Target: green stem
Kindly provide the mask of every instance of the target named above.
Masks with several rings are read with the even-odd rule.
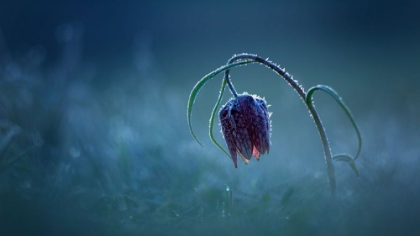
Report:
[[[256,55],[248,54],[238,54],[240,55],[235,55],[228,61],[228,65],[236,61],[245,60],[252,60],[262,64],[273,70],[278,74],[285,79],[288,84],[295,89],[295,90],[304,102],[309,110],[312,117],[313,118],[317,128],[323,145],[326,163],[329,182],[332,197],[336,195],[336,183],[334,171],[334,167],[332,161],[332,156],[331,151],[325,130],[320,118],[315,108],[313,103],[306,104],[306,94],[303,88],[291,75],[274,63],[266,59],[264,59]],[[230,89],[233,94],[237,96],[237,94],[230,80],[229,75],[229,68],[225,72],[225,76],[224,78],[228,84]]]
[[[326,163],[327,167],[327,171],[329,182],[332,197],[333,196],[335,196],[336,192],[336,184],[334,166],[332,160],[332,156],[331,151],[327,137],[324,127],[320,118],[313,104],[312,102],[311,105],[306,104],[313,118],[317,128],[323,145]]]
[[[229,69],[225,71],[224,81],[227,83],[229,88],[231,92],[234,96],[236,99],[237,97],[238,96],[236,91],[230,79],[230,75],[229,75],[230,70]],[[235,58],[233,58],[229,60],[227,64],[228,65],[234,62],[234,61],[231,60]],[[240,60],[245,59],[247,58],[238,58],[235,60]],[[243,55],[242,53],[241,55]],[[240,56],[239,54],[238,56]]]

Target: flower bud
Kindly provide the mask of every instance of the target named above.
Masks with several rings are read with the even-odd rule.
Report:
[[[244,93],[228,101],[222,108],[219,114],[223,134],[227,144],[232,159],[234,163],[235,168],[237,168],[237,153],[239,153],[243,161],[247,164],[253,155],[258,161],[261,154],[269,153],[271,124],[270,119],[271,113],[268,112],[267,105],[264,99],[261,98],[256,95],[251,95]]]

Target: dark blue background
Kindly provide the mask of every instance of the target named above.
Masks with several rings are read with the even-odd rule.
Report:
[[[418,232],[420,141],[420,112],[418,90],[420,78],[420,3],[416,1],[184,1],[16,1],[0,1],[0,139],[4,140],[9,131],[16,127],[20,130],[0,153],[0,235],[78,235],[83,234],[174,235],[270,235],[413,235]],[[271,71],[256,65],[232,69],[232,80],[239,93],[246,91],[266,98],[272,113],[272,131],[270,153],[245,166],[241,161],[234,170],[232,161],[208,141],[208,119],[218,94],[221,76],[211,80],[199,93],[193,109],[193,128],[205,147],[200,147],[190,136],[186,119],[188,94],[200,78],[225,63],[234,54],[244,52],[257,54],[281,65],[307,89],[318,84],[327,84],[338,92],[352,111],[364,139],[361,157],[356,161],[361,175],[358,179],[345,163],[336,163],[337,199],[333,203],[329,195],[322,149],[316,129],[304,105],[293,90]],[[318,93],[315,98],[317,108],[325,125],[333,153],[354,153],[357,145],[356,137],[345,115],[330,97]],[[226,184],[234,194],[231,210],[220,207],[226,203]],[[219,125],[215,124],[215,138],[225,147]],[[31,146],[35,146],[12,165],[7,165],[18,155]],[[37,136],[43,145],[34,145]],[[231,95],[226,91],[223,103]],[[226,217],[226,210],[234,217]]]

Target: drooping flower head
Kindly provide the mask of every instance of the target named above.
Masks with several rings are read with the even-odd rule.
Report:
[[[323,85],[319,85],[309,88],[306,92],[303,88],[285,69],[274,63],[257,55],[243,53],[234,56],[229,59],[227,64],[211,72],[203,77],[193,88],[188,99],[187,112],[187,116],[190,132],[197,142],[202,145],[194,133],[192,127],[191,120],[192,108],[198,93],[205,84],[211,79],[220,73],[225,73],[218,99],[210,116],[209,135],[211,140],[215,145],[232,158],[235,167],[237,168],[237,154],[239,154],[245,163],[248,163],[252,155],[258,160],[261,154],[269,153],[270,139],[270,114],[267,109],[267,105],[264,100],[255,95],[243,94],[238,95],[229,77],[230,69],[236,67],[243,65],[257,63],[273,70],[285,80],[297,93],[305,103],[314,121],[319,133],[324,149],[324,155],[327,168],[328,177],[332,196],[335,196],[336,186],[333,161],[342,161],[347,162],[358,177],[358,171],[355,161],[359,156],[362,146],[362,136],[353,118],[349,109],[345,104],[341,97],[330,87]],[[323,91],[333,97],[343,110],[353,126],[356,132],[359,143],[356,155],[353,157],[347,154],[332,155],[325,130],[313,102],[313,95],[315,91]],[[223,96],[227,84],[230,92],[235,96],[223,106],[219,113],[220,120],[223,134],[229,149],[229,153],[219,144],[213,135],[213,126],[217,111]]]
[[[270,139],[270,131],[271,127],[270,118],[271,113],[268,112],[268,107],[264,99],[261,98],[256,95],[251,95],[244,93],[230,100],[224,105],[220,111],[219,116],[222,128],[222,132],[226,141],[232,159],[234,163],[235,168],[237,168],[237,152],[241,156],[242,160],[247,164],[253,155],[258,161],[261,154],[269,153]]]

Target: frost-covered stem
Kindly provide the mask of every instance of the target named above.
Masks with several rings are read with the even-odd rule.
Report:
[[[313,118],[319,133],[321,140],[323,144],[324,151],[327,168],[327,170],[329,182],[331,193],[332,196],[335,196],[336,192],[336,184],[334,166],[332,162],[332,156],[331,151],[327,137],[324,127],[320,118],[313,104],[307,106]]]
[[[306,94],[302,86],[298,84],[298,81],[294,80],[292,76],[283,69],[274,63],[266,59],[264,59],[256,55],[248,54],[240,54],[238,55],[234,55],[228,62],[228,64],[234,63],[235,61],[246,60],[252,60],[260,63],[270,68],[285,79],[291,87],[293,87],[298,94],[305,103],[308,108],[317,128],[323,145],[325,157],[330,188],[332,197],[336,195],[336,184],[334,171],[334,167],[332,161],[332,156],[331,151],[325,130],[320,118],[312,102],[311,104],[306,104]],[[237,94],[232,84],[229,77],[229,69],[225,71],[225,76],[224,78],[227,82],[231,91],[236,98]]]
[[[229,69],[225,71],[225,75],[224,78],[226,81],[231,92],[236,99],[238,96],[236,91],[230,79],[230,75],[229,74],[230,70]],[[227,64],[231,64],[232,63],[236,60],[240,60],[243,58],[236,58],[234,57],[230,59]],[[245,54],[240,54],[243,55]]]

